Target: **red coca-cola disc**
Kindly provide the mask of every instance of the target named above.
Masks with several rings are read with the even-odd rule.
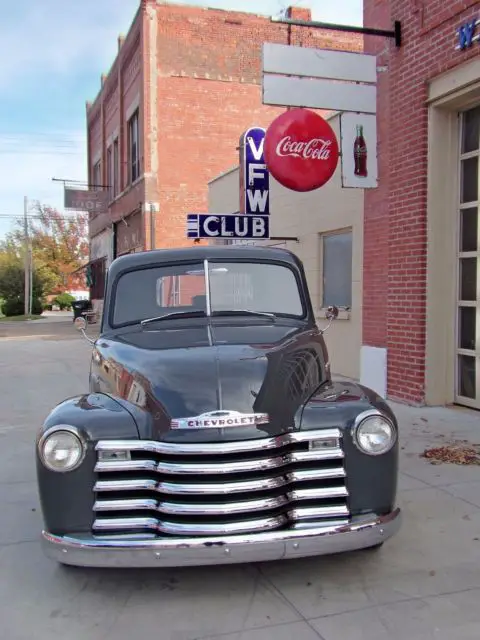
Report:
[[[337,167],[339,156],[339,147],[335,133],[329,123],[323,118],[311,110],[300,108],[296,108],[287,111],[276,118],[267,129],[264,142],[264,158],[269,172],[280,184],[294,191],[303,192],[314,190],[326,184],[332,177]]]

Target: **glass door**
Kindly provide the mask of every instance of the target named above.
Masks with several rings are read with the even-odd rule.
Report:
[[[480,408],[480,248],[479,202],[480,106],[461,113],[461,138],[459,165],[460,182],[459,225],[457,252],[457,308],[455,402],[474,408]]]

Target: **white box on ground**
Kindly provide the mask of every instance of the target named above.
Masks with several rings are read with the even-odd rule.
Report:
[[[340,113],[341,175],[342,187],[357,188],[376,188],[378,184],[377,139],[377,120],[375,115],[360,113]]]
[[[377,78],[376,63],[376,56],[368,54],[293,46],[271,43],[263,43],[263,74],[278,74],[337,80],[345,80],[354,82],[375,83]]]
[[[278,106],[291,106],[338,111],[359,112],[376,114],[376,85],[359,84],[348,82],[300,77],[289,77],[280,75],[264,74],[262,86],[262,104]]]
[[[363,345],[360,354],[360,383],[370,388],[383,398],[386,398],[387,392],[387,349]]]

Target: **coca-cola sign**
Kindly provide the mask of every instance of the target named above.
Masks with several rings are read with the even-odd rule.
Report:
[[[309,142],[300,142],[292,140],[291,136],[287,136],[278,143],[276,150],[276,154],[279,156],[292,156],[307,159],[311,158],[313,159],[328,160],[330,156],[332,141],[318,138],[310,140]]]
[[[335,133],[329,123],[315,112],[301,108],[288,110],[276,118],[267,129],[264,145],[264,158],[271,175],[282,185],[292,190],[302,192],[314,190],[326,184],[334,174],[339,160],[339,147]]]

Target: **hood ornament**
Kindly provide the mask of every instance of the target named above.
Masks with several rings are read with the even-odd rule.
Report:
[[[243,413],[235,411],[221,410],[217,410],[192,417],[179,418],[171,420],[170,425],[172,429],[220,429],[232,427],[245,427],[269,423],[269,416],[265,413]]]

